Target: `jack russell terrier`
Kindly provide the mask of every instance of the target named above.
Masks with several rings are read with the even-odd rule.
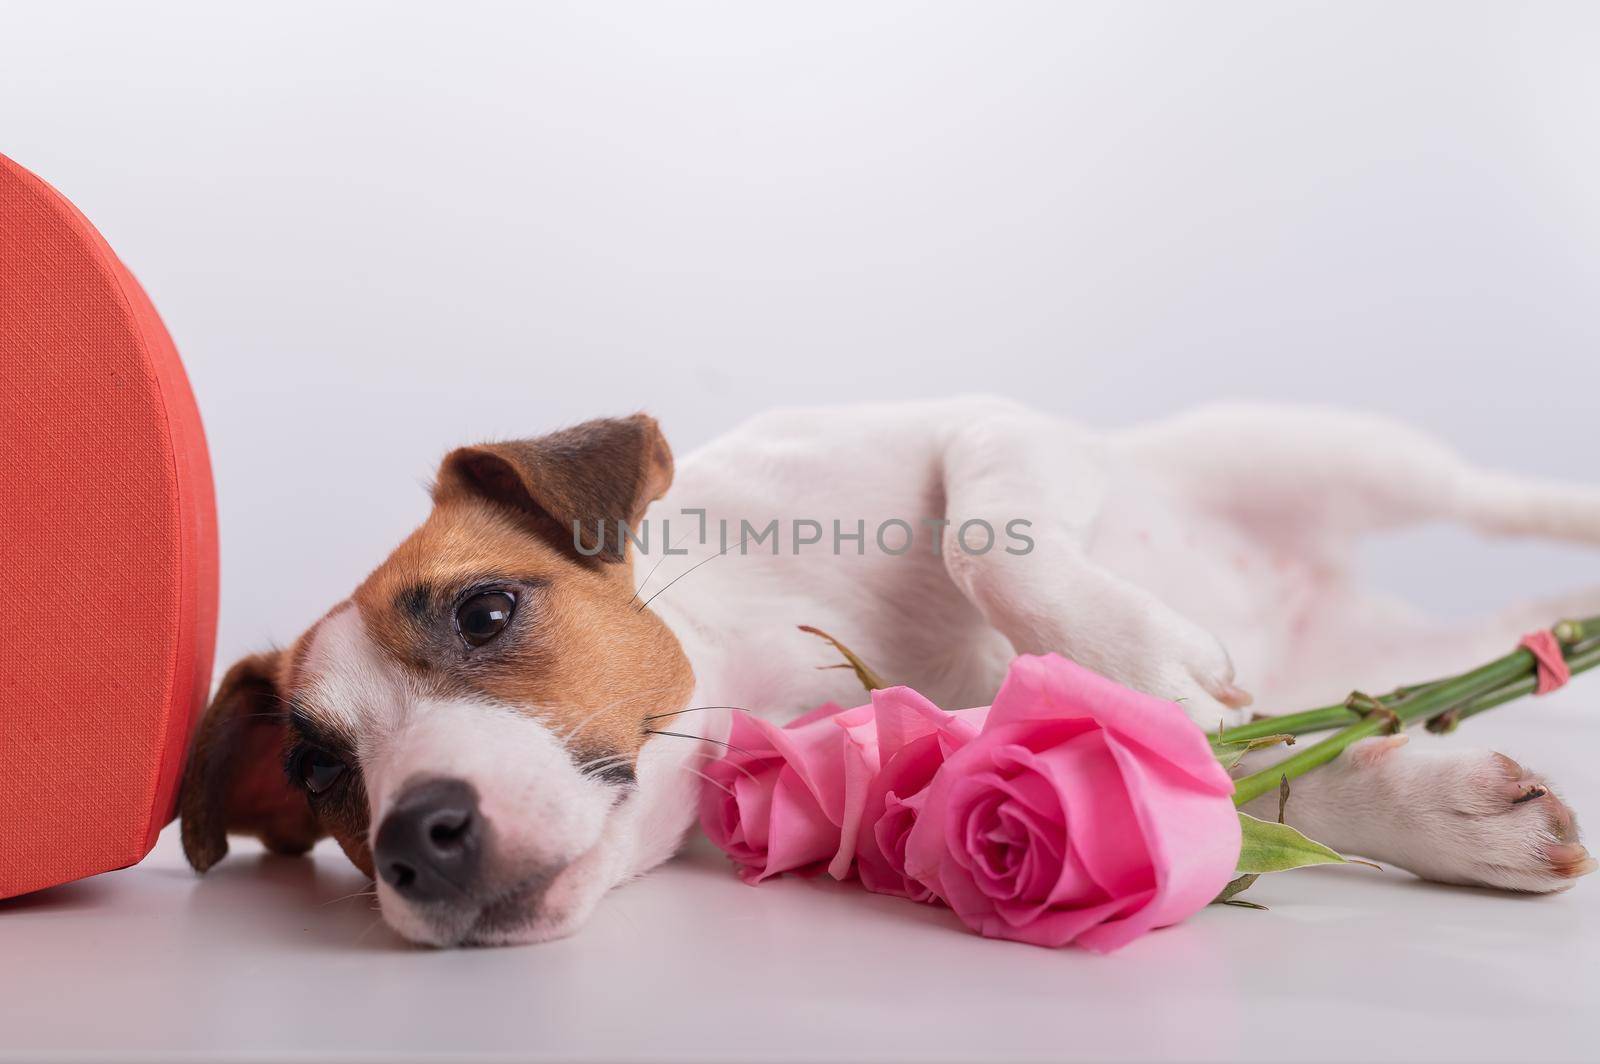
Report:
[[[200,872],[226,854],[228,832],[257,836],[274,852],[301,853],[329,834],[376,884],[383,917],[405,938],[438,946],[542,941],[574,932],[608,890],[671,857],[696,815],[699,760],[725,732],[729,706],[784,721],[829,700],[851,706],[865,699],[851,672],[816,668],[827,650],[797,624],[833,632],[880,673],[951,709],[989,703],[1013,654],[1056,651],[1127,686],[1176,700],[1206,729],[1247,719],[1245,684],[1278,712],[1336,701],[1355,683],[1372,690],[1462,669],[1507,651],[1522,632],[1600,607],[1600,589],[1455,627],[1434,626],[1349,578],[1352,548],[1362,533],[1447,518],[1486,533],[1551,537],[1600,547],[1600,490],[1519,479],[1471,467],[1432,439],[1379,418],[1317,409],[1218,408],[1123,432],[1095,433],[1001,400],[778,411],[758,418],[675,466],[667,441],[649,416],[593,421],[540,438],[459,448],[442,460],[427,521],[288,649],[245,657],[226,673],[197,733],[182,787],[182,844]],[[1368,740],[1296,784],[1287,819],[1318,840],[1440,881],[1548,893],[1594,869],[1569,810],[1542,780],[1500,753],[1403,745],[1404,735]],[[640,550],[655,530],[654,559]]]

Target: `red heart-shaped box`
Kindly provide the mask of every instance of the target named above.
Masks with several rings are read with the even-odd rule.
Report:
[[[7,897],[139,862],[172,816],[187,740],[209,687],[217,602],[216,519],[210,468],[199,414],[176,350],[143,289],[81,213],[47,183],[0,155],[0,787],[0,897]]]

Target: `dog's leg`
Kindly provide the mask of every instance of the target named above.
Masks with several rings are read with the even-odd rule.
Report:
[[[1309,549],[1340,546],[1361,533],[1434,520],[1457,520],[1488,534],[1546,537],[1600,546],[1600,487],[1549,482],[1509,475],[1473,466],[1439,441],[1422,432],[1382,417],[1317,408],[1210,407],[1119,436],[1118,447],[1194,504],[1234,519],[1262,539]]]
[[[1091,561],[1084,549],[1101,502],[1104,476],[1098,440],[1065,424],[1020,409],[981,416],[957,431],[947,444],[943,464],[947,527],[942,550],[946,569],[959,590],[1019,653],[1057,652],[1135,689],[1182,701],[1192,719],[1209,727],[1238,721],[1250,697],[1234,685],[1233,665],[1218,639],[1150,594]],[[982,554],[963,548],[962,530],[968,522],[985,521],[1002,536],[1010,521],[1031,520],[1026,532],[1034,544],[1025,554],[1001,542]]]
[[[1534,892],[1559,891],[1597,866],[1581,843],[1573,814],[1544,780],[1502,754],[1481,750],[1423,750],[1400,735],[1367,739],[1352,746],[1332,762],[1292,782],[1285,822],[1340,852],[1365,856],[1435,881]],[[1274,792],[1246,804],[1246,811],[1264,820],[1276,818],[1278,798]],[[1272,750],[1251,755],[1244,760],[1243,771],[1257,771],[1286,755]]]

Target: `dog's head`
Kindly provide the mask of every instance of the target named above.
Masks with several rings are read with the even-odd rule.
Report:
[[[589,423],[539,439],[463,448],[443,459],[428,520],[355,590],[285,650],[246,657],[226,673],[196,735],[181,791],[182,839],[190,862],[202,872],[226,854],[228,832],[256,835],[278,852],[304,852],[322,835],[333,835],[356,866],[375,878],[385,920],[412,941],[443,944],[531,941],[565,935],[582,922],[606,888],[662,857],[677,838],[644,840],[635,794],[649,773],[672,769],[641,756],[654,717],[685,708],[693,683],[690,667],[671,630],[635,599],[623,523],[634,524],[672,480],[672,456],[653,419],[642,416]]]

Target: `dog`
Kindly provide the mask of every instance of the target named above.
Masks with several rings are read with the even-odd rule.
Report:
[[[543,941],[575,932],[608,890],[671,857],[696,816],[700,764],[740,710],[784,721],[830,700],[848,706],[865,700],[849,670],[827,669],[827,649],[798,624],[835,634],[879,672],[950,709],[989,703],[1014,654],[1056,652],[1121,683],[1180,703],[1205,729],[1245,721],[1249,702],[1280,712],[1340,700],[1354,683],[1376,689],[1460,670],[1506,652],[1523,632],[1600,606],[1599,593],[1521,606],[1463,626],[1433,625],[1351,578],[1350,554],[1362,534],[1445,518],[1494,535],[1542,536],[1600,547],[1600,489],[1528,481],[1472,467],[1430,437],[1377,417],[1320,409],[1221,406],[1121,432],[1094,432],[998,398],[785,411],[760,416],[676,465],[660,427],[646,415],[592,421],[538,438],[462,447],[443,458],[428,519],[355,589],[286,649],[246,656],[225,673],[196,733],[180,796],[182,846],[201,873],[226,854],[228,833],[254,835],[275,853],[302,853],[328,834],[375,884],[384,919],[407,940],[440,946]],[[1531,892],[1558,891],[1594,868],[1570,811],[1547,782],[1496,752],[1407,748],[1404,734],[1367,740],[1295,784],[1287,821],[1336,849],[1396,865],[1430,880]]]

